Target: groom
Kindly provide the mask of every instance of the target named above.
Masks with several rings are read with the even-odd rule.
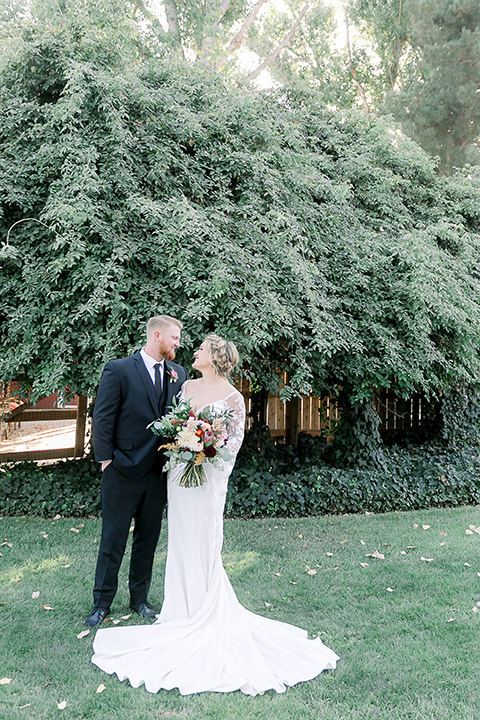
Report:
[[[84,623],[91,628],[99,625],[109,613],[110,607],[117,590],[119,569],[123,558],[132,520],[134,524],[129,576],[130,608],[146,618],[155,619],[155,612],[147,599],[151,578],[154,555],[160,532],[162,515],[166,502],[166,479],[162,471],[165,456],[157,450],[162,440],[146,426],[163,415],[187,377],[184,368],[172,362],[179,345],[182,324],[171,316],[162,315],[150,318],[147,324],[146,346],[132,356],[108,362],[104,368],[95,403],[92,428],[95,457],[102,469],[102,531],[96,570],[93,610]]]

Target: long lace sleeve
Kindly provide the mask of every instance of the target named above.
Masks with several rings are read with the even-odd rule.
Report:
[[[235,458],[242,444],[245,431],[245,422],[246,412],[244,399],[240,392],[234,392],[227,400],[228,409],[232,411],[232,415],[227,427],[228,435],[227,447],[230,454]]]

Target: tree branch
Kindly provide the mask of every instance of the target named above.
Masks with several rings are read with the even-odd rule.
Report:
[[[349,24],[347,16],[345,16],[346,34],[346,39],[348,52],[349,62],[350,67],[352,75],[357,86],[365,110],[368,115],[370,111],[366,95],[362,85],[359,81],[355,66],[353,62],[352,54],[351,49],[349,31]]]
[[[232,0],[222,0],[218,10],[217,18],[215,22],[215,26],[217,29],[226,12],[229,8]]]
[[[244,40],[245,34],[253,23],[260,9],[269,0],[258,0],[256,4],[247,17],[240,29],[227,46],[226,53],[222,58],[220,58],[216,65],[216,69],[219,70],[223,67],[229,55],[236,51],[240,47]]]
[[[135,6],[145,17],[151,24],[159,40],[164,41],[169,41],[168,33],[164,29],[157,17],[151,13],[149,9],[145,5],[142,0],[132,0]]]
[[[298,27],[309,9],[309,4],[307,3],[303,8],[291,29],[285,36],[273,52],[251,73],[247,76],[247,80],[251,81],[257,77],[262,71],[272,63],[279,54],[287,45],[293,37],[298,28]]]
[[[185,58],[181,41],[181,37],[176,8],[175,0],[164,0],[165,11],[170,34],[182,58],[185,59]]]

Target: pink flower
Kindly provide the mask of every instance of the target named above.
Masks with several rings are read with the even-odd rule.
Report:
[[[172,369],[169,370],[170,379],[170,383],[176,382],[178,379],[178,374],[176,370],[172,368]]]

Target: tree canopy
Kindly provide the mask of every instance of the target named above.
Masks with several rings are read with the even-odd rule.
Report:
[[[138,37],[123,4],[108,0],[116,15],[116,26],[101,23],[102,5],[89,6],[92,16],[73,4],[60,23],[49,18],[27,24],[2,57],[0,71],[0,378],[17,379],[36,396],[68,388],[73,392],[94,393],[104,361],[128,353],[142,345],[145,321],[151,314],[166,312],[185,321],[181,359],[188,368],[193,348],[212,329],[238,343],[244,373],[261,387],[276,390],[279,372],[286,370],[291,378],[283,397],[349,382],[356,398],[370,397],[373,387],[394,386],[405,395],[420,388],[432,392],[462,380],[476,383],[480,380],[479,179],[465,171],[449,179],[439,176],[432,160],[390,121],[373,119],[358,111],[329,111],[314,92],[292,89],[262,92],[224,80],[212,70],[138,56]]]

